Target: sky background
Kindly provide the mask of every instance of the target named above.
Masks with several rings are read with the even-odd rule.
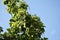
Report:
[[[60,0],[26,0],[26,1],[29,6],[29,10],[27,10],[31,13],[30,14],[34,15],[32,14],[36,14],[39,18],[40,16],[41,21],[43,22],[46,27],[45,28],[45,32],[44,36],[48,37],[48,40],[60,40],[60,20],[59,22],[60,18]],[[8,29],[9,25],[9,21],[11,17],[11,15],[6,11],[6,7],[3,5],[2,0],[0,0],[0,26],[2,26],[5,32],[7,27]]]

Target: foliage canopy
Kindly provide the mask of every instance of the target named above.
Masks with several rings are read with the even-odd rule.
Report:
[[[4,2],[4,6],[5,4],[7,6],[7,10],[9,13],[10,15],[11,13],[12,18],[8,21],[10,21],[9,25],[10,23],[10,28],[7,29],[7,33],[6,31],[3,35],[4,40],[46,40],[48,39],[44,37],[43,39],[41,36],[45,31],[44,28],[45,27],[43,23],[41,22],[40,18],[35,15],[33,15],[29,14],[28,10],[27,12],[28,6],[26,2],[22,0],[23,1],[17,0],[4,0],[3,4]]]

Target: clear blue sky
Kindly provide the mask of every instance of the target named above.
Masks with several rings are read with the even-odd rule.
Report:
[[[45,36],[49,38],[49,40],[60,40],[60,20],[59,22],[60,18],[60,0],[26,0],[27,4],[28,2],[29,8],[29,12],[32,14],[37,14],[37,16],[39,16],[44,24],[45,24],[46,28],[45,27],[46,32],[45,30]],[[8,29],[9,25],[9,20],[11,17],[11,15],[6,11],[6,7],[2,4],[2,0],[0,0],[0,26],[2,26],[5,32],[7,27]]]

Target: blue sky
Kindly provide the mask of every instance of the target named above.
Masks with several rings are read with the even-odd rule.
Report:
[[[31,14],[35,14],[40,17],[40,18],[45,25],[46,26],[45,31],[45,32],[44,36],[48,37],[49,40],[60,40],[60,20],[59,22],[60,18],[60,0],[26,0],[27,4],[28,2],[29,7],[29,11]],[[8,29],[9,25],[9,20],[11,17],[11,15],[6,11],[6,7],[2,4],[2,0],[0,0],[0,26],[2,26],[5,32],[7,27]]]

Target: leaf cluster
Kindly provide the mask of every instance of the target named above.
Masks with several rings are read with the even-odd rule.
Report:
[[[41,20],[40,19],[40,18],[35,15],[32,15],[27,11],[28,5],[26,4],[27,3],[19,0],[5,0],[4,2],[4,6],[5,4],[7,6],[7,10],[12,16],[12,18],[8,21],[10,21],[9,25],[10,23],[10,28],[7,29],[7,32],[4,32],[3,36],[4,40],[47,40],[47,38],[42,38],[41,36],[45,31],[44,27],[45,27]],[[1,30],[2,30],[2,29],[1,28]]]

